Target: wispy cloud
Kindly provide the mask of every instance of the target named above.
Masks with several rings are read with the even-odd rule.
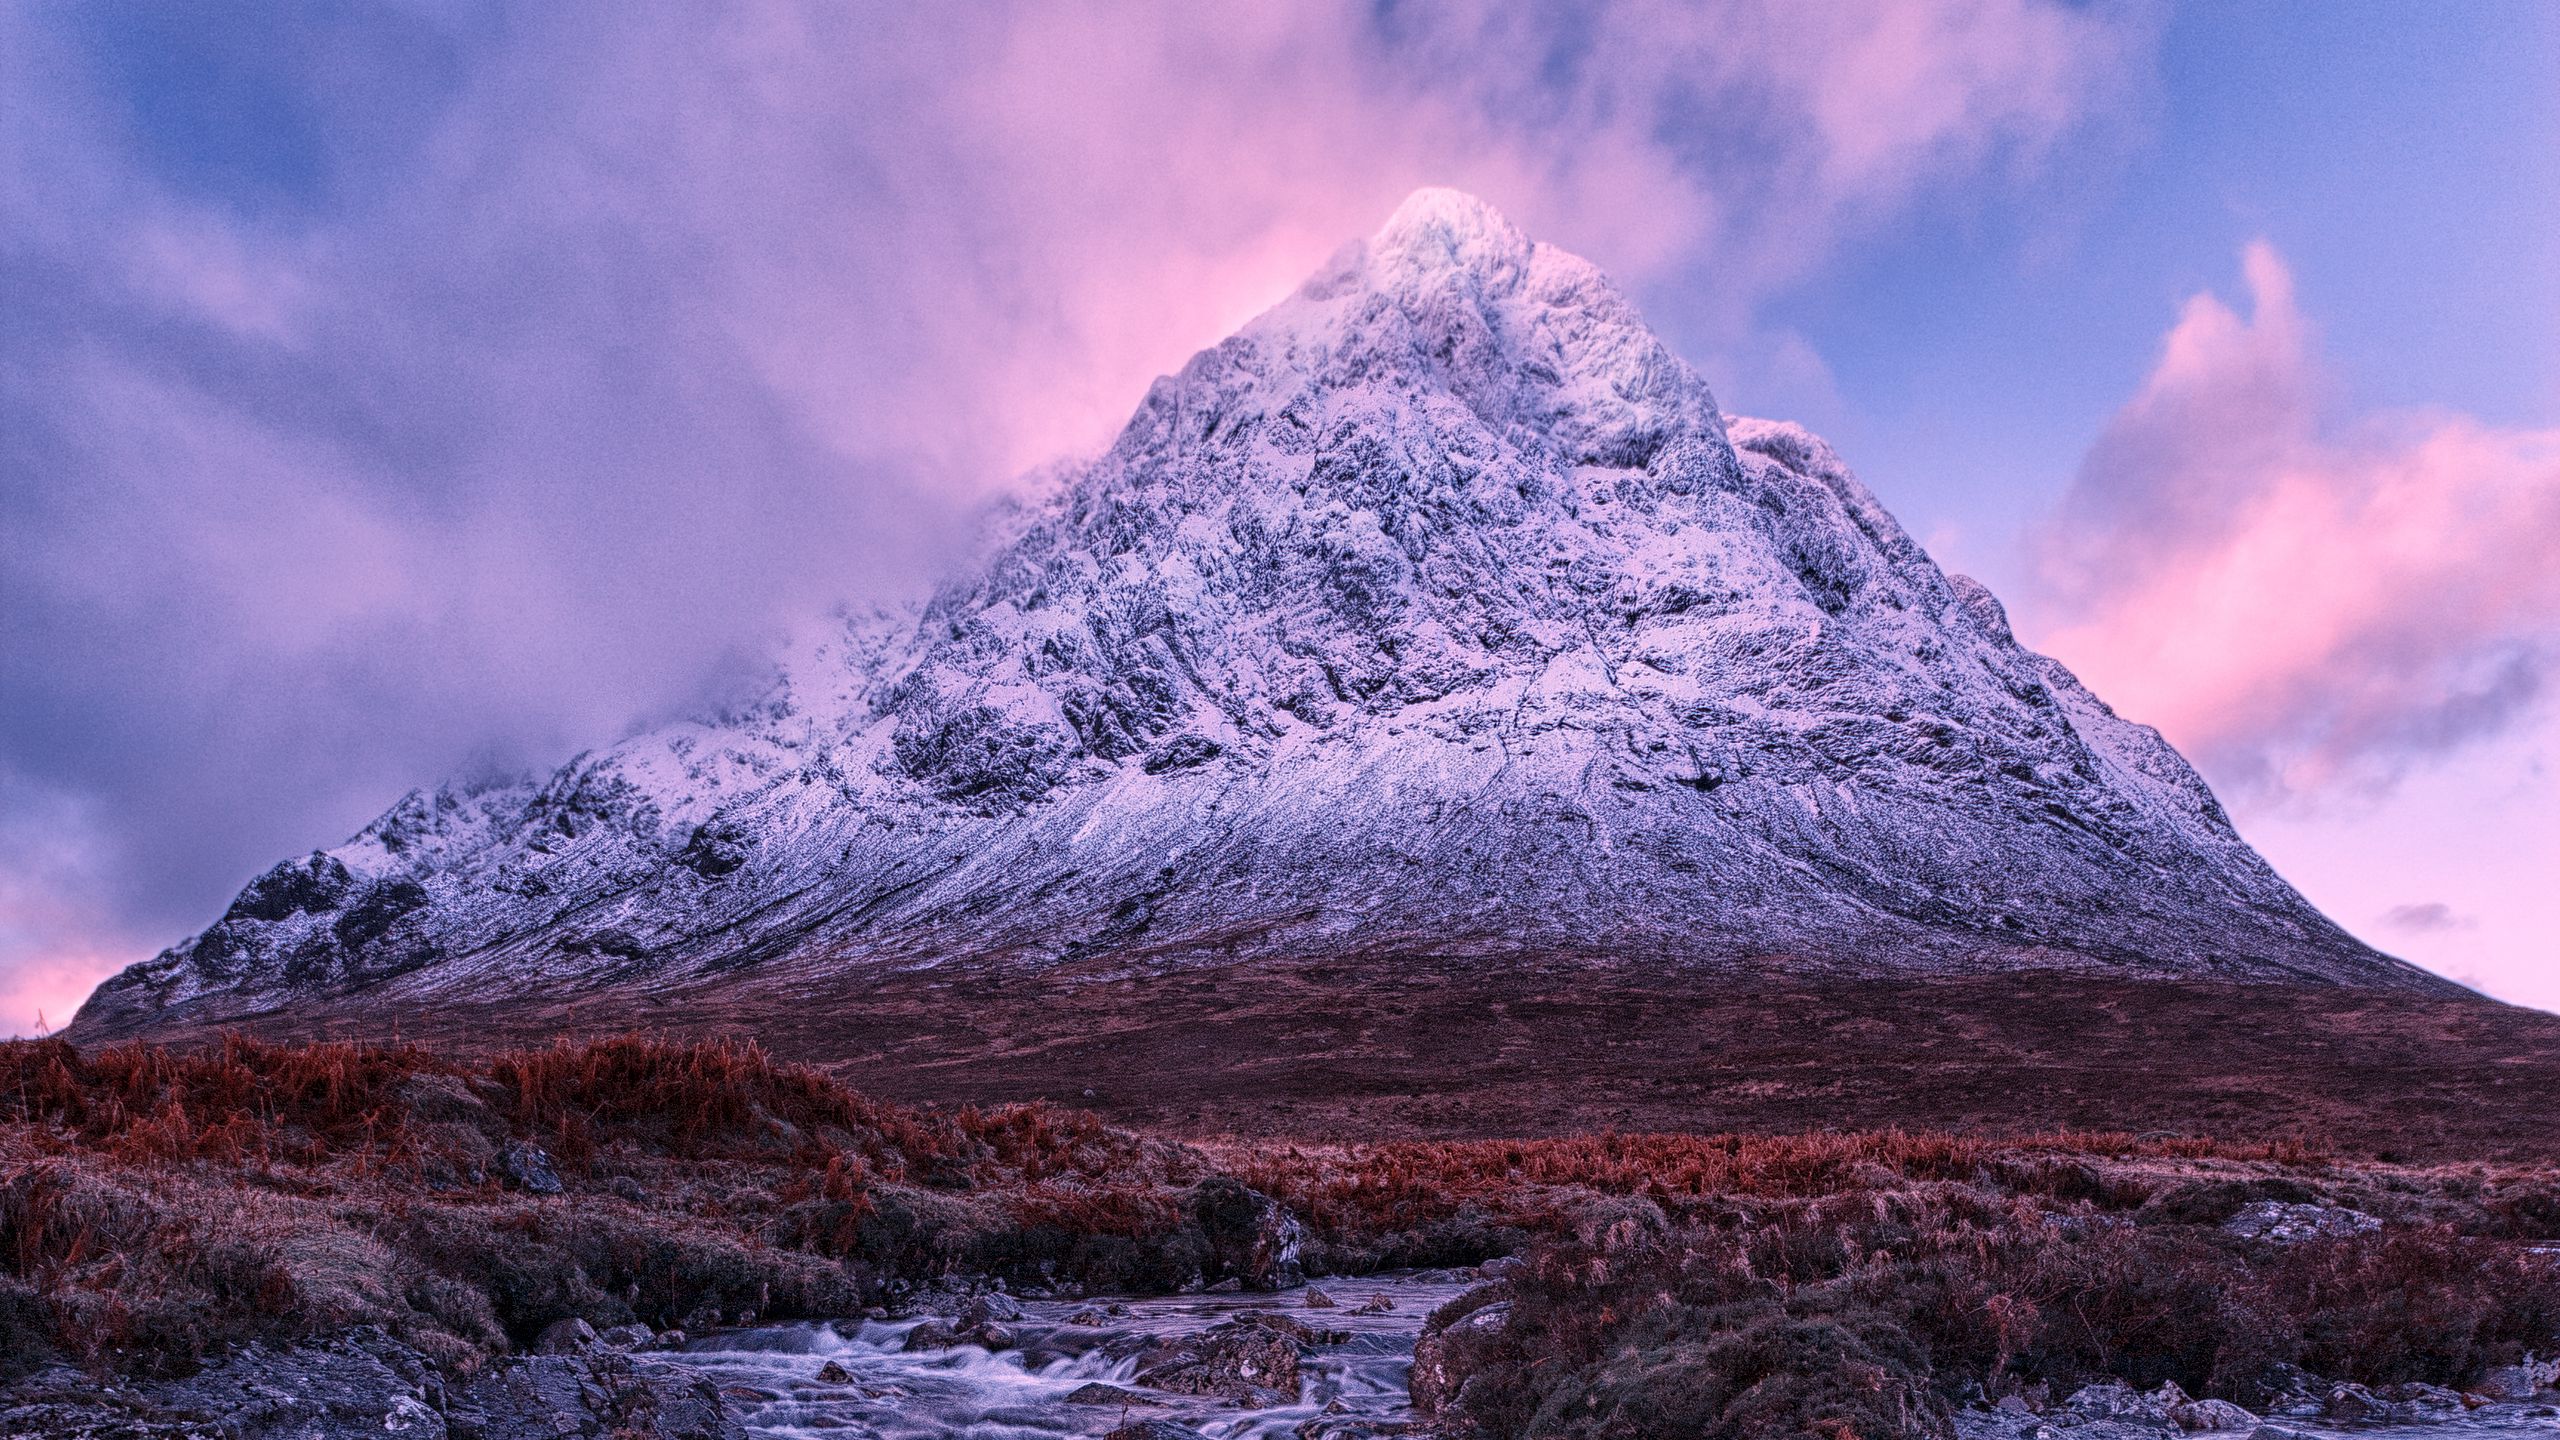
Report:
[[[2421,935],[2476,928],[2477,921],[2456,911],[2446,903],[2433,901],[2396,905],[2381,915],[2381,923],[2389,928],[2406,934]]]
[[[2545,697],[2560,641],[2560,431],[2502,428],[2441,411],[2339,416],[2284,260],[2263,242],[2244,254],[2249,313],[2202,294],[2186,304],[2141,392],[2112,420],[2040,543],[2046,627],[2037,638],[2130,716],[2155,723],[2220,781],[2263,795],[2304,797],[2392,784],[2409,766],[2511,728]]]

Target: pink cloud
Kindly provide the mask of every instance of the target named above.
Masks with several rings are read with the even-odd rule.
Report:
[[[2220,778],[2269,793],[2306,794],[2332,786],[2388,783],[2411,761],[2505,729],[2533,707],[2560,651],[2560,429],[2504,429],[2445,412],[2393,413],[2338,420],[2283,259],[2262,242],[2243,255],[2251,308],[2245,317],[2209,294],[2189,301],[2140,393],[2109,424],[2040,544],[2046,627],[2039,640],[2127,714],[2155,724]]]

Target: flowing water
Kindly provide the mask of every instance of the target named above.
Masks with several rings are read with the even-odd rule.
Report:
[[[1023,1301],[1016,1347],[992,1353],[975,1345],[908,1353],[901,1347],[920,1319],[847,1323],[841,1328],[812,1324],[760,1327],[702,1337],[668,1358],[710,1376],[737,1409],[751,1434],[776,1440],[1014,1440],[1103,1433],[1131,1420],[1163,1418],[1221,1440],[1281,1440],[1317,1418],[1392,1422],[1410,1417],[1405,1383],[1417,1334],[1431,1311],[1475,1282],[1461,1274],[1436,1273],[1319,1282],[1339,1308],[1308,1310],[1303,1289],[1266,1294],[1206,1294],[1121,1300]],[[1350,1333],[1348,1341],[1318,1347],[1303,1360],[1301,1393],[1295,1403],[1241,1409],[1222,1400],[1139,1390],[1130,1350],[1139,1340],[1193,1334],[1239,1313],[1277,1311],[1324,1329]],[[1130,1389],[1154,1404],[1079,1404],[1065,1397],[1095,1382]],[[1124,1308],[1096,1325],[1075,1325],[1068,1317],[1109,1303]],[[842,1367],[850,1383],[823,1383],[817,1375],[830,1361]],[[1393,1309],[1358,1314],[1359,1304],[1383,1294]]]
[[[707,1374],[723,1390],[752,1435],[771,1440],[1034,1440],[1102,1434],[1132,1419],[1168,1419],[1220,1440],[1295,1440],[1307,1422],[1377,1422],[1380,1434],[1411,1418],[1406,1383],[1416,1337],[1430,1311],[1476,1282],[1461,1271],[1321,1282],[1338,1308],[1309,1310],[1304,1289],[1274,1293],[1022,1301],[1022,1319],[1006,1323],[1018,1343],[998,1352],[971,1345],[907,1352],[903,1344],[924,1318],[770,1326],[707,1335],[660,1359]],[[1307,1354],[1296,1401],[1259,1408],[1143,1389],[1135,1381],[1143,1342],[1189,1335],[1251,1310],[1277,1312],[1350,1337]],[[2304,1440],[2560,1440],[2560,1410],[2530,1403],[2504,1404],[2432,1422],[2348,1426],[2321,1419],[2273,1417],[2268,1423]],[[2070,1440],[2069,1422],[1973,1412],[1958,1418],[1962,1440]],[[1149,1403],[1076,1403],[1069,1395],[1094,1384],[1118,1387]],[[1365,1314],[1357,1306],[1374,1295],[1384,1295],[1393,1308]],[[830,1361],[844,1372],[840,1381],[818,1378]],[[2242,1430],[2190,1440],[2245,1440]],[[1073,1320],[1106,1307],[1098,1325]]]

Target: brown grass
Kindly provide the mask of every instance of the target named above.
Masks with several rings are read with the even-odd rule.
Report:
[[[1883,1405],[1922,1428],[1958,1378],[2009,1389],[2106,1373],[2245,1394],[2276,1359],[2375,1381],[2467,1375],[2554,1326],[2550,1273],[2516,1242],[2560,1239],[2560,1176],[2535,1165],[2406,1166],[2320,1155],[2291,1140],[2242,1144],[2068,1131],[2009,1139],[1919,1131],[1711,1136],[1660,1134],[1347,1145],[1176,1144],[1042,1102],[944,1110],[884,1102],[742,1040],[623,1036],[453,1060],[413,1046],[275,1045],[234,1037],[192,1050],[0,1043],[0,1375],[60,1356],[112,1373],[181,1370],[227,1345],[378,1323],[453,1368],[529,1340],[557,1318],[667,1326],[846,1313],[951,1272],[1124,1290],[1169,1289],[1215,1270],[1199,1198],[1249,1184],[1302,1216],[1319,1273],[1534,1254],[1511,1369],[1574,1384],[1485,1388],[1456,1413],[1492,1436],[1544,1414],[1570,1434],[1644,1433],[1639,1417],[1762,1408],[1766,1425],[1875,1427]],[[2257,1198],[2347,1204],[2393,1222],[2378,1239],[2257,1254],[2214,1228]],[[527,1139],[549,1149],[571,1193],[537,1198],[502,1182],[499,1151]],[[1823,1389],[1821,1355],[1864,1377],[1856,1404]],[[1706,1354],[1751,1385],[1691,1393]],[[1652,1381],[1602,1363],[1623,1351],[1661,1362]]]
[[[2412,1381],[2461,1387],[2560,1338],[2560,1260],[2512,1240],[2420,1223],[2275,1247],[2251,1246],[2203,1226],[2112,1217],[2097,1205],[1942,1179],[1781,1202],[1762,1213],[1720,1224],[1677,1223],[1649,1204],[1630,1206],[1537,1249],[1523,1273],[1435,1318],[1442,1325],[1497,1298],[1513,1306],[1497,1336],[1462,1335],[1449,1352],[1441,1424],[1454,1436],[1641,1437],[1655,1435],[1941,1435],[1958,1386],[2057,1398],[2084,1384],[2114,1379],[2263,1405],[2299,1370],[2376,1385]]]
[[[945,1112],[877,1103],[808,1067],[779,1063],[752,1042],[631,1037],[513,1052],[458,1066],[411,1046],[271,1045],[235,1036],[191,1052],[128,1044],[85,1053],[59,1041],[0,1043],[0,1318],[26,1315],[0,1368],[59,1354],[107,1369],[181,1369],[228,1340],[298,1337],[355,1322],[383,1323],[453,1362],[527,1339],[559,1317],[665,1326],[758,1314],[840,1314],[876,1300],[891,1283],[956,1269],[1072,1267],[1083,1236],[1178,1248],[1184,1213],[1169,1197],[1207,1172],[1198,1155],[1037,1103]],[[546,1147],[576,1193],[550,1202],[509,1190],[495,1161],[502,1146],[527,1138]],[[1086,1256],[1115,1280],[1132,1269],[1126,1257]]]

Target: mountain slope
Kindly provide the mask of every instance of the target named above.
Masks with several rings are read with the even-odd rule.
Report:
[[[1098,961],[1138,965],[1335,952],[1527,953],[1873,972],[2055,967],[2154,975],[2441,986],[2354,941],[2306,904],[2240,840],[2203,783],[2155,732],[2117,717],[2058,664],[2018,647],[1986,589],[1940,571],[1819,439],[1786,424],[1731,418],[1593,266],[1522,235],[1471,197],[1425,190],[1286,301],[1155,386],[1109,452],[1065,476],[985,565],[912,614],[845,619],[790,655],[769,698],[750,712],[653,731],[533,782],[413,794],[348,843],[261,876],[211,929],[102,986],[78,1022],[90,1034],[250,1012],[359,987],[410,1000],[693,976],[753,965]]]

